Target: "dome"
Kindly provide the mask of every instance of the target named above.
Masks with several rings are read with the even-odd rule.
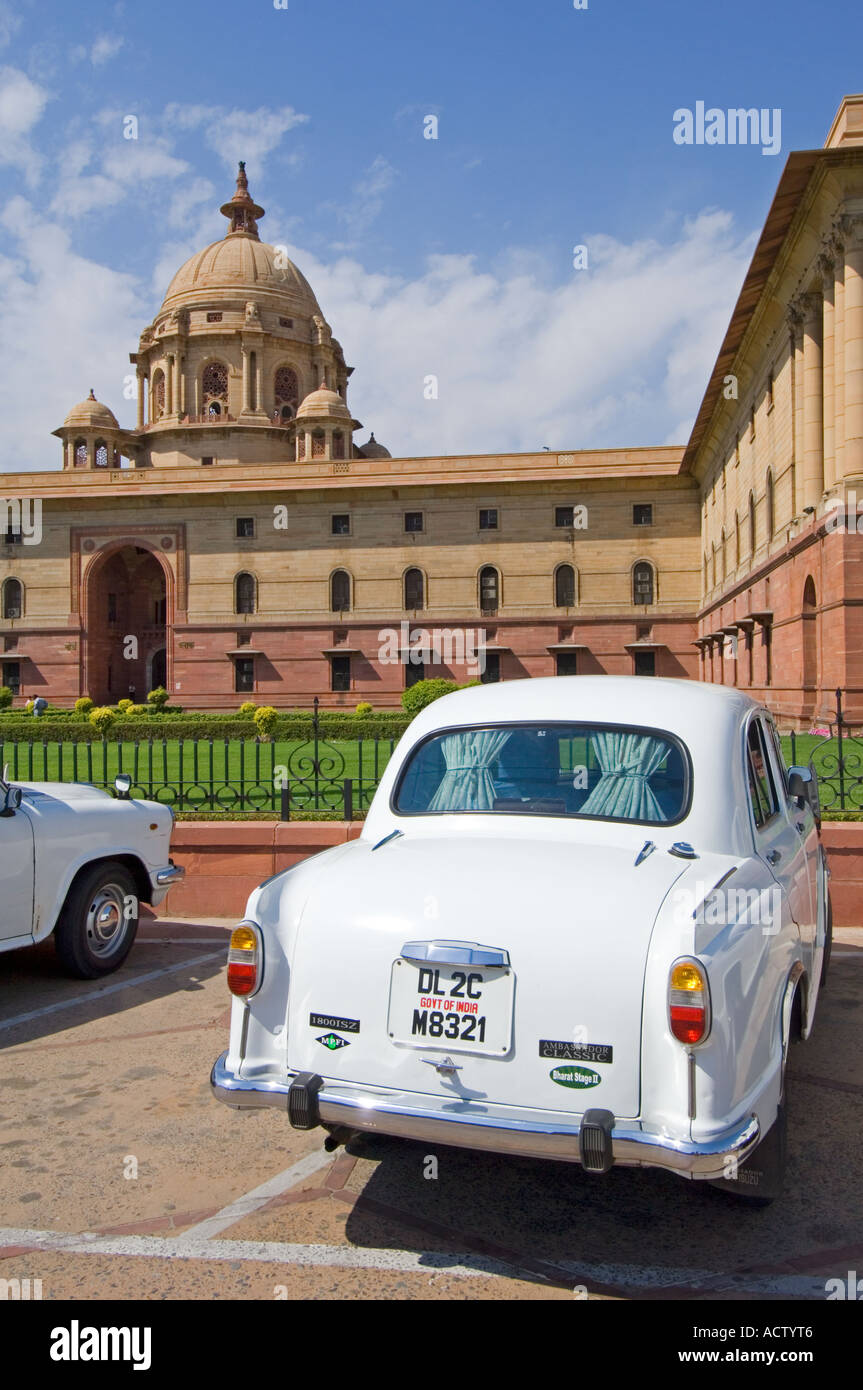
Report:
[[[365,445],[360,446],[360,452],[365,458],[372,459],[383,459],[392,457],[390,451],[376,440],[373,432]]]
[[[350,411],[341,396],[322,383],[320,387],[304,398],[297,412],[297,420],[326,420],[337,418],[353,423]]]
[[[84,401],[74,406],[67,415],[63,423],[64,427],[96,429],[119,429],[119,423],[110,408],[96,400],[92,388],[89,397]]]
[[[321,311],[310,285],[295,265],[284,257],[284,252],[245,233],[229,233],[226,237],[211,244],[191,257],[177,272],[169,285],[162,307],[162,312],[220,299],[254,298],[263,303],[269,300],[273,307],[303,317],[321,316]]]

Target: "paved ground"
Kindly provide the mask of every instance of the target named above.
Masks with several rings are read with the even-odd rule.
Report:
[[[567,1165],[514,1160],[440,1149],[437,1179],[426,1179],[425,1147],[388,1140],[359,1140],[335,1156],[322,1153],[321,1132],[297,1134],[276,1111],[242,1115],[212,1101],[207,1080],[213,1059],[226,1046],[229,999],[223,977],[228,923],[148,921],[124,970],[99,984],[69,980],[59,972],[51,945],[0,957],[0,1279],[42,1279],[42,1298],[192,1298],[559,1299],[591,1297],[771,1299],[824,1299],[826,1279],[863,1269],[860,1126],[863,1119],[863,941],[860,933],[838,932],[830,989],[822,998],[814,1038],[791,1052],[791,1173],[784,1199],[763,1212],[739,1206],[720,1193],[663,1174],[620,1169],[599,1180]]]

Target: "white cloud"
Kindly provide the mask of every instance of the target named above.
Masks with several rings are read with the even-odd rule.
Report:
[[[0,49],[7,47],[23,22],[21,15],[16,15],[11,6],[6,3],[0,3]]]
[[[384,195],[392,186],[398,176],[397,171],[383,156],[378,155],[353,187],[353,198],[350,207],[337,209],[338,218],[347,225],[352,234],[359,236],[367,231],[379,215],[383,207]]]
[[[42,162],[29,140],[29,134],[40,119],[49,98],[49,92],[35,83],[22,71],[5,65],[0,70],[0,163],[21,169],[29,186],[34,185],[38,180]]]
[[[277,108],[262,107],[255,111],[235,109],[229,110],[223,107],[175,103],[168,106],[163,115],[163,127],[166,131],[204,128],[204,140],[219,156],[233,173],[239,161],[245,159],[258,176],[267,156],[278,147],[287,132],[309,121],[309,117],[288,106]]]
[[[41,221],[24,198],[13,198],[0,216],[4,243],[18,239],[17,258],[0,258],[0,311],[5,329],[0,338],[0,376],[4,389],[4,426],[0,443],[0,467],[6,471],[60,467],[60,444],[49,433],[60,425],[72,405],[86,397],[90,388],[115,411],[121,424],[134,425],[135,405],[123,398],[123,378],[131,370],[127,353],[136,346],[138,334],[149,314],[134,279],[72,252],[67,234],[55,224]]]
[[[669,245],[648,241],[626,244],[607,237],[588,238],[591,268],[555,285],[531,255],[504,257],[505,272],[490,273],[466,255],[431,256],[422,275],[412,280],[369,274],[354,259],[342,258],[328,266],[299,249],[295,256],[356,369],[350,400],[355,412],[395,454],[426,454],[661,444],[675,430],[674,442],[685,443],[755,240],[735,234],[730,215],[710,211],[682,227]],[[433,374],[439,378],[439,399],[424,400],[424,379]]]
[[[125,44],[122,36],[102,35],[96,39],[90,50],[90,61],[94,67],[99,67],[115,56]]]

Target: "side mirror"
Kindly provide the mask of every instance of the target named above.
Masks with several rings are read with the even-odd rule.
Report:
[[[132,782],[131,774],[120,772],[115,776],[114,785],[115,794],[117,799],[129,799]]]
[[[817,778],[811,765],[807,767],[800,766],[789,768],[788,779],[789,795],[797,800],[799,805],[808,804],[818,825],[821,825],[821,812]]]
[[[3,815],[7,816],[11,816],[20,808],[22,801],[22,791],[20,787],[14,786],[6,787],[3,805]]]

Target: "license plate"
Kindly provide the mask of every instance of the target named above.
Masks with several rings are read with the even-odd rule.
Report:
[[[394,1042],[420,1047],[501,1055],[509,1051],[511,1042],[514,978],[510,968],[475,968],[467,966],[422,966],[400,958],[393,963],[388,1018],[388,1034]]]

